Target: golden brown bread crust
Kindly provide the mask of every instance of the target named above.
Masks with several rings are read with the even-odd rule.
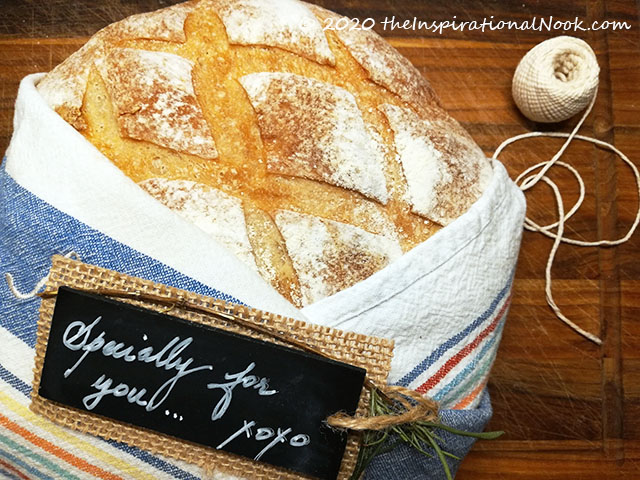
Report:
[[[327,18],[340,18],[335,13],[295,0],[200,0],[129,18],[101,30],[79,51],[45,77],[37,87],[53,108],[105,154],[117,167],[171,209],[189,219],[234,251],[296,306],[307,305],[343,289],[371,275],[463,213],[479,197],[491,174],[489,162],[464,130],[440,108],[430,85],[412,65],[376,34],[363,30],[323,31]],[[228,217],[207,202],[230,205]]]

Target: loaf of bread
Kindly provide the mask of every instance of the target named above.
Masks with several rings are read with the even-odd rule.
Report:
[[[378,35],[349,22],[349,28],[331,29],[341,17],[317,6],[293,0],[199,0],[128,18],[100,30],[78,51],[44,77],[37,88],[50,105],[139,186],[178,215],[194,223],[246,263],[296,306],[306,306],[369,277],[465,212],[480,195],[491,177],[490,161],[459,124],[440,108],[436,96],[420,72]]]

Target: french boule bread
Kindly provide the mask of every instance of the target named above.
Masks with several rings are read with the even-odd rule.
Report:
[[[491,175],[490,163],[464,129],[441,108],[429,84],[409,62],[374,32],[354,28],[324,29],[340,16],[319,7],[294,0],[199,0],[128,18],[102,29],[87,44],[44,77],[37,87],[48,103],[120,169],[165,206],[204,230],[255,270],[296,306],[308,305],[367,278],[465,212],[481,194]]]

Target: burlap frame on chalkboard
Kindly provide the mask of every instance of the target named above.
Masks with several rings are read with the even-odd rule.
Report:
[[[378,384],[385,384],[393,352],[393,341],[323,327],[233,304],[145,280],[59,256],[54,255],[45,293],[54,293],[60,285],[87,290],[113,290],[159,296],[209,308],[266,326],[271,327],[328,354],[334,359],[366,369],[368,378]],[[59,424],[108,439],[127,443],[157,454],[165,455],[199,465],[208,470],[216,470],[257,480],[308,478],[301,474],[203,446],[61,405],[40,397],[38,393],[55,301],[55,297],[43,299],[40,310],[31,410]],[[219,318],[180,308],[178,303],[169,313],[174,316],[275,343],[292,346],[287,343]],[[354,468],[358,452],[358,435],[350,433],[338,478],[343,480],[349,477]],[[152,310],[166,312],[167,306],[153,303],[147,300],[117,298],[119,300]],[[364,387],[357,410],[363,414],[367,406],[368,396]]]

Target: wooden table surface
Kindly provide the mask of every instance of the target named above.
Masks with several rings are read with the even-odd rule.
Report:
[[[557,302],[572,319],[604,339],[601,348],[579,336],[556,319],[544,301],[544,268],[551,240],[536,234],[525,233],[514,286],[513,302],[490,384],[495,414],[489,428],[507,431],[498,441],[478,443],[461,468],[458,479],[640,479],[640,264],[638,260],[640,234],[618,249],[598,249],[561,246],[553,271]],[[601,70],[599,95],[594,110],[581,132],[614,143],[640,165],[640,53],[639,16],[640,4],[630,0],[559,1],[554,0],[464,1],[385,0],[321,0],[322,5],[354,18],[375,18],[377,31],[386,37],[419,68],[431,82],[446,109],[465,126],[489,156],[506,137],[537,129],[569,131],[575,119],[554,126],[537,125],[525,119],[514,106],[510,90],[511,77],[519,60],[536,43],[564,32],[513,31],[506,30],[438,33],[406,30],[381,31],[382,19],[395,15],[396,19],[457,20],[531,20],[535,17],[585,21],[584,25],[603,20],[627,21],[632,29],[565,32],[586,39],[597,53]],[[96,30],[127,15],[177,3],[172,0],[44,0],[1,0],[0,17],[0,151],[4,151],[11,137],[13,106],[19,80],[28,73],[47,71],[74,51]],[[614,156],[590,144],[574,144],[564,158],[581,170],[588,188],[584,209],[568,224],[567,233],[581,239],[618,238],[633,220],[637,204],[634,182],[628,171]],[[550,158],[560,145],[558,141],[535,139],[510,148],[502,157],[512,176],[532,164]],[[546,223],[555,220],[555,207],[550,193],[540,186],[529,197],[528,215]],[[553,174],[565,191],[566,204],[577,198],[577,186],[568,175]]]

